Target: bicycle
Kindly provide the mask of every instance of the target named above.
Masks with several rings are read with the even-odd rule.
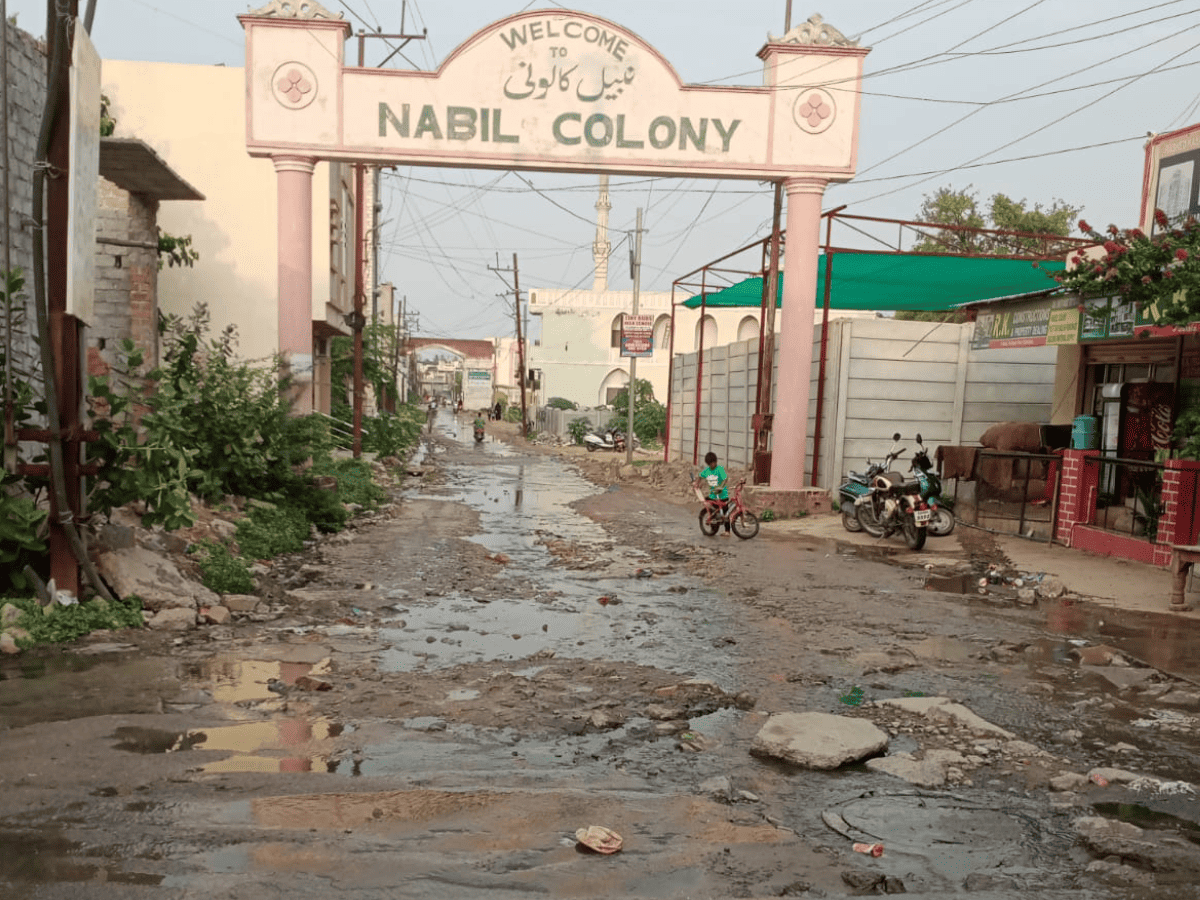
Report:
[[[747,540],[756,536],[759,532],[760,524],[757,516],[747,508],[742,498],[743,487],[747,483],[744,479],[737,484],[731,496],[725,501],[707,496],[701,489],[699,480],[694,479],[697,495],[705,505],[699,512],[699,524],[701,532],[708,536],[715,536],[722,525],[728,521],[734,534],[740,539]]]

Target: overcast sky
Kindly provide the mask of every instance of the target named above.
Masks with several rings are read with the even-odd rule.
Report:
[[[820,11],[828,23],[872,49],[866,59],[857,179],[826,191],[825,206],[872,217],[911,218],[937,187],[970,188],[984,201],[996,193],[1047,205],[1058,199],[1079,207],[1095,227],[1137,225],[1146,135],[1200,122],[1200,8],[1194,0],[850,0],[811,6],[795,0],[793,26]],[[420,334],[474,339],[514,333],[503,284],[488,265],[509,265],[518,252],[522,288],[591,288],[596,177],[403,167],[385,180],[382,274],[420,315]],[[617,246],[643,206],[646,228],[642,290],[670,290],[672,280],[768,233],[772,191],[756,182],[627,178],[612,181],[611,241]],[[664,55],[686,83],[761,85],[761,64],[755,55],[769,35],[783,33],[787,0],[578,0],[565,7],[600,15],[634,32]],[[244,66],[244,39],[236,15],[262,4],[236,0],[98,0],[93,38],[103,58]],[[410,32],[427,29],[428,39],[409,43],[402,68],[435,69],[457,45],[492,22],[525,9],[558,6],[548,0],[407,0],[404,26]],[[400,31],[401,0],[323,0],[358,28]],[[41,36],[45,25],[45,0],[6,0],[23,29]],[[630,288],[626,247],[618,247],[609,272],[613,289]],[[847,229],[834,232],[835,244],[868,242]],[[388,51],[369,41],[367,65],[376,65]]]

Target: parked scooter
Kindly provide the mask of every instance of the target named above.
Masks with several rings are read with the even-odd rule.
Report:
[[[861,473],[849,471],[837,492],[843,527],[850,532],[861,532],[863,528],[859,520],[856,504],[857,500],[868,493],[872,478],[886,470],[886,465],[879,463],[873,463],[868,457],[866,471]],[[900,441],[900,436],[897,432],[893,437],[894,442]]]
[[[589,452],[593,452],[598,449],[620,452],[626,450],[626,438],[624,432],[618,429],[608,429],[601,432],[593,430],[588,431],[583,438],[584,444]],[[635,435],[633,445],[636,449],[641,444]]]
[[[924,546],[927,536],[927,527],[932,515],[929,505],[921,495],[921,486],[917,480],[906,480],[902,473],[887,471],[907,448],[898,448],[899,437],[896,433],[892,446],[880,467],[884,469],[873,477],[867,493],[855,501],[856,511],[862,528],[873,536],[887,537],[899,531],[910,549],[919,550]],[[921,446],[921,439],[919,434],[917,440]]]
[[[927,526],[929,535],[933,537],[947,536],[953,532],[956,522],[951,503],[943,497],[941,479],[937,474],[919,435],[917,435],[918,450],[914,454],[910,469],[921,488],[921,496],[929,506],[931,511],[931,518]]]

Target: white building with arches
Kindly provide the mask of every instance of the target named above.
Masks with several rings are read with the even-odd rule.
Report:
[[[530,348],[530,368],[541,370],[540,398],[561,397],[587,407],[610,404],[616,392],[627,386],[630,360],[620,355],[621,315],[632,312],[632,291],[608,291],[608,260],[612,248],[608,240],[608,176],[601,176],[597,213],[597,233],[593,248],[595,274],[592,289],[564,289],[534,288],[529,291],[529,315],[541,318],[541,340]],[[759,308],[719,308],[706,310],[701,324],[701,310],[683,307],[690,294],[676,293],[674,347],[671,346],[672,293],[642,290],[639,294],[639,315],[654,315],[654,355],[638,359],[637,378],[651,382],[656,400],[666,403],[671,354],[695,353],[701,347],[701,327],[705,349],[759,338]],[[874,316],[874,312],[838,310],[837,317]],[[784,311],[776,309],[775,332],[779,334]],[[818,305],[815,319],[820,322],[821,311]]]

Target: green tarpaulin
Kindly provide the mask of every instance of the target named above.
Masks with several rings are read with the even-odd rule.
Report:
[[[1062,261],[1039,261],[1036,265],[1028,260],[976,257],[837,252],[833,254],[833,274],[830,301],[831,309],[880,310],[949,310],[966,303],[1045,291],[1058,287],[1050,275],[1065,268]],[[753,277],[726,288],[707,292],[706,307],[757,307],[761,305],[764,278]],[[820,309],[823,303],[826,256],[820,255],[815,306]],[[685,301],[686,308],[700,307],[702,297],[698,294]],[[783,278],[780,274],[779,299],[783,293]]]

